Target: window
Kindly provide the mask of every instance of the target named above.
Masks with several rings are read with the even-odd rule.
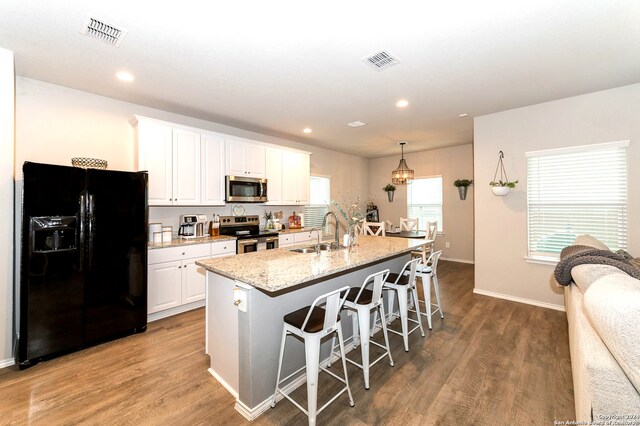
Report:
[[[442,199],[442,176],[435,177],[421,178],[414,179],[408,186],[407,193],[407,214],[409,218],[419,218],[419,225],[421,230],[426,230],[426,223],[436,221],[437,219],[438,224],[437,228],[438,232],[443,232]]]
[[[329,210],[329,204],[331,199],[330,194],[330,178],[321,176],[310,176],[310,197],[309,204],[305,208],[305,227],[321,227],[324,216]]]
[[[611,143],[554,150],[527,152],[527,200],[528,222],[528,253],[530,257],[558,257],[561,250],[572,243],[576,236],[582,234],[590,234],[597,238],[614,250],[627,248],[627,167],[626,150],[628,142]]]

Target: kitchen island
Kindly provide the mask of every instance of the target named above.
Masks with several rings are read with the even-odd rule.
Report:
[[[411,251],[430,242],[424,239],[413,239],[360,236],[357,246],[347,249],[314,253],[299,253],[291,251],[290,247],[244,254],[229,258],[200,260],[196,263],[207,270],[206,321],[206,351],[211,360],[209,372],[236,397],[236,409],[248,419],[254,419],[269,407],[275,385],[282,328],[284,315],[312,303],[317,296],[344,286],[359,287],[369,274],[385,269],[398,272],[410,256]],[[302,343],[288,344],[283,365],[283,377],[304,365],[304,349]],[[352,335],[351,321],[343,320],[343,328],[346,340]],[[288,387],[292,389],[303,384],[306,379],[303,372],[300,377],[294,379]],[[329,341],[322,345],[321,360],[329,359]]]

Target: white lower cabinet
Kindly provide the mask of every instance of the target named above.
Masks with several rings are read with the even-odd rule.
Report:
[[[296,244],[301,244],[307,242],[315,244],[318,240],[319,231],[300,230],[300,232],[281,234],[279,236],[279,247],[284,247]],[[322,238],[322,235],[319,236]]]
[[[235,240],[201,244],[189,246],[164,248],[150,250],[148,256],[148,312],[150,321],[166,317],[200,307],[204,305],[206,273],[204,269],[194,263],[199,259],[235,255]]]

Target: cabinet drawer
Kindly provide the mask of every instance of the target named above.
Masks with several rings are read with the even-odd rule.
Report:
[[[236,240],[229,240],[220,242],[212,243],[211,255],[214,256],[225,254],[236,254]]]
[[[290,245],[294,243],[294,235],[296,234],[285,234],[283,235],[279,235],[279,246],[283,246]]]
[[[205,258],[211,256],[211,243],[204,243],[206,244],[201,244],[177,247],[173,247],[148,250],[148,265],[164,262],[174,261],[192,258]]]
[[[308,231],[303,231],[305,232],[301,232],[294,234],[294,241],[297,243],[311,241],[314,235],[315,237],[316,235],[315,234],[312,236],[310,232]]]

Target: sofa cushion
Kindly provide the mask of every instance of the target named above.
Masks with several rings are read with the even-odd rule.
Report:
[[[584,307],[590,322],[637,390],[640,390],[640,348],[638,344],[640,337],[640,281],[624,274],[611,274],[603,277],[592,284],[584,294]]]
[[[596,281],[604,276],[612,274],[627,275],[617,268],[609,265],[593,264],[585,264],[576,266],[571,269],[571,275],[576,285],[583,293]]]
[[[610,250],[606,245],[596,238],[590,235],[578,235],[572,245],[583,245],[592,247],[597,249],[604,250]]]

